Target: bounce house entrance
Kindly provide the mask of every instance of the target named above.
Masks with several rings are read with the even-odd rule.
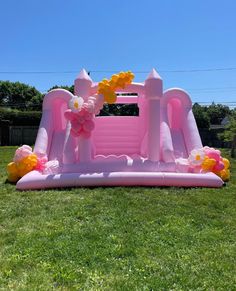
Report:
[[[140,155],[141,151],[141,145],[144,134],[144,125],[145,121],[142,112],[142,108],[140,108],[140,101],[138,105],[139,96],[119,96],[116,104],[128,105],[129,104],[136,104],[139,108],[139,113],[135,116],[133,116],[134,112],[130,112],[130,116],[108,115],[110,116],[97,116],[95,119],[95,128],[93,138],[94,138],[95,156],[98,155],[108,156],[109,155],[130,155],[128,156],[136,155]]]

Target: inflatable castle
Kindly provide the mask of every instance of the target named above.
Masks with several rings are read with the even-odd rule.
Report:
[[[66,187],[89,186],[177,186],[190,187],[194,186],[213,187],[221,187],[229,175],[229,161],[220,157],[220,152],[214,149],[202,146],[201,140],[192,110],[192,103],[190,97],[184,90],[177,88],[169,89],[163,92],[163,81],[157,72],[153,69],[143,83],[132,83],[133,74],[131,72],[114,75],[110,80],[104,80],[99,83],[94,83],[84,68],[75,80],[74,87],[74,95],[65,89],[55,89],[45,95],[43,103],[43,112],[33,152],[30,147],[26,146],[17,149],[13,162],[8,165],[9,180],[18,180],[16,187],[21,190]],[[129,104],[137,104],[139,111],[138,116],[100,116],[99,112],[104,103]]]

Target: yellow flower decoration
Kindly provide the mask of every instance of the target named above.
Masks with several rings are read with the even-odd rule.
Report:
[[[126,85],[131,84],[134,77],[134,74],[130,71],[126,72],[121,72],[118,74],[113,74],[110,80],[105,79],[98,83],[98,94],[102,94],[104,96],[104,100],[108,103],[110,104],[115,103],[117,98],[115,92],[117,89],[122,88],[122,89],[125,88]]]

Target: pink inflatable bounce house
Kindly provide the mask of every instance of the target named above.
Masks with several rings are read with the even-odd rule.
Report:
[[[184,90],[177,88],[169,89],[163,92],[163,81],[157,72],[153,69],[143,83],[133,83],[129,75],[126,83],[120,83],[119,74],[111,80],[120,84],[120,88],[111,93],[108,88],[110,83],[106,79],[101,86],[92,80],[85,70],[81,71],[75,81],[74,95],[68,91],[61,89],[52,90],[44,97],[42,117],[33,153],[30,147],[24,146],[18,149],[13,162],[18,163],[21,152],[25,162],[27,158],[24,152],[28,150],[35,159],[31,158],[30,163],[34,164],[33,170],[27,171],[19,177],[16,187],[21,190],[66,187],[89,186],[185,186],[221,187],[224,183],[222,175],[227,173],[229,165],[228,160],[221,157],[219,151],[203,146],[201,140],[192,110],[192,103],[190,97]],[[131,104],[137,104],[139,111],[138,116],[99,116],[98,114],[104,103]],[[98,92],[102,92],[102,86],[108,91],[108,101]],[[15,164],[11,163],[9,172],[15,173]],[[216,174],[221,170],[221,175]],[[132,95],[127,93],[137,93]]]

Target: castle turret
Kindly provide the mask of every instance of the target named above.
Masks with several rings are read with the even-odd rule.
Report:
[[[91,91],[91,87],[93,82],[92,80],[87,73],[85,69],[82,69],[77,78],[75,79],[74,84],[74,94],[78,96],[83,97],[84,101],[87,102],[89,95],[90,97]],[[78,158],[80,162],[87,162],[91,160],[92,156],[92,146],[91,137],[89,138],[85,138],[81,136],[79,137],[78,150]]]
[[[148,134],[147,149],[147,153],[148,159],[155,162],[160,160],[160,99],[163,94],[163,87],[162,80],[158,73],[153,68],[145,81],[145,95],[147,99],[148,103]]]
[[[82,69],[78,76],[77,77],[74,82],[74,93],[75,95],[83,97],[85,102],[86,102],[89,96],[90,96],[90,92],[92,84],[93,83],[92,80],[88,74],[85,69]]]

